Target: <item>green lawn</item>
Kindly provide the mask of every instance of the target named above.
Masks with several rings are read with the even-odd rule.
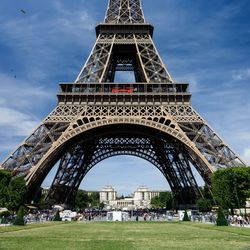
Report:
[[[250,229],[244,228],[221,227],[199,224],[178,222],[178,223],[131,222],[123,223],[109,223],[105,222],[99,223],[88,222],[76,223],[58,223],[48,223],[25,226],[26,227],[0,227],[0,249],[16,249],[20,250],[27,249],[43,250],[56,249],[64,250],[71,249],[75,250],[80,249],[106,250],[133,249],[139,249],[143,250],[148,249],[179,249],[183,250],[196,249],[205,249],[222,250],[239,249],[250,250]]]

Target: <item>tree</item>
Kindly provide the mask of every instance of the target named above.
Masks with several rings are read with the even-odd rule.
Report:
[[[231,209],[231,213],[233,214],[233,209],[243,207],[245,207],[247,198],[250,197],[250,167],[236,167],[232,168],[221,169],[215,172],[212,177],[212,188],[215,199],[217,200],[223,209]]]
[[[88,200],[91,207],[99,207],[100,203],[100,197],[98,192],[95,192],[90,195]]]
[[[185,210],[184,214],[183,221],[190,221],[189,217],[186,210]]]
[[[11,178],[11,172],[6,170],[0,170],[0,184],[5,183],[9,184],[8,183],[10,182]]]
[[[10,172],[5,170],[1,170],[0,173],[0,207],[7,207],[7,204],[9,200],[9,191],[8,187],[11,179],[11,174]]]
[[[75,199],[75,208],[80,209],[86,208],[90,206],[93,207],[99,207],[100,203],[100,199],[99,194],[98,192],[94,192],[89,195],[88,194],[87,192],[82,190],[78,190]]]
[[[25,181],[22,177],[17,177],[19,178],[14,178],[10,181],[9,186],[9,197],[8,208],[15,211],[17,208],[24,204],[24,203],[26,199],[27,189]]]
[[[1,170],[0,173],[0,206],[2,207],[6,207],[11,210],[16,211],[20,206],[24,204],[26,196],[27,190],[27,189],[24,178],[22,177],[14,178],[11,176],[11,172],[5,170]]]
[[[173,207],[173,199],[172,192],[168,192],[170,191],[166,192],[161,192],[159,196],[159,200],[161,205],[161,207],[166,207],[167,210],[171,210]]]
[[[106,206],[105,205],[102,201],[99,206],[100,209],[102,209]]]
[[[211,187],[210,187],[206,185],[203,187],[201,187],[199,188],[201,193],[202,193],[204,199],[210,200],[212,204],[213,202],[213,198]]]
[[[25,208],[22,206],[21,206],[18,211],[17,216],[15,219],[13,224],[19,226],[24,226],[25,224],[24,218],[25,214]]]
[[[87,192],[82,190],[78,190],[76,195],[75,202],[75,208],[79,209],[83,209],[88,207],[89,203],[88,199],[89,199]]]
[[[9,191],[8,186],[2,185],[0,185],[0,207],[6,207],[8,206],[9,196]]]
[[[217,226],[228,226],[228,223],[223,212],[223,210],[220,206],[217,212],[217,218],[216,222]]]
[[[151,206],[154,208],[164,208],[164,207],[168,210],[172,209],[173,207],[173,199],[172,192],[160,192],[159,196],[153,197],[151,200]]]
[[[160,197],[156,196],[151,199],[151,203],[150,203],[153,209],[154,208],[160,208],[160,205],[159,198]]]
[[[204,199],[202,198],[198,200],[196,204],[200,212],[210,212],[212,209],[212,204],[210,200],[208,199]]]

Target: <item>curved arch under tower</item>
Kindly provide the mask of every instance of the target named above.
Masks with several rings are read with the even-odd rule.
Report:
[[[212,171],[211,166],[207,165],[207,162],[202,155],[197,154],[195,150],[182,140],[178,139],[177,133],[174,135],[167,133],[162,129],[156,128],[158,124],[150,123],[146,125],[137,125],[134,118],[134,123],[114,122],[104,126],[92,125],[91,128],[86,130],[74,128],[73,130],[69,129],[74,136],[66,136],[67,140],[58,147],[53,147],[46,155],[43,160],[41,165],[37,165],[30,173],[27,178],[30,189],[33,190],[42,183],[47,173],[52,169],[54,163],[61,159],[58,170],[51,187],[48,197],[61,203],[69,203],[71,202],[83,179],[90,169],[103,160],[110,157],[118,155],[134,155],[151,162],[155,167],[159,169],[166,179],[176,197],[181,204],[193,202],[200,194],[197,184],[190,166],[194,166],[207,183],[211,183],[209,177]]]

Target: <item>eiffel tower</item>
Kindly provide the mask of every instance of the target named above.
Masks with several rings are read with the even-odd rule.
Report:
[[[150,162],[159,169],[168,182],[177,201],[181,204],[189,204],[201,196],[193,170],[195,168],[208,186],[211,184],[211,173],[221,168],[244,166],[246,165],[194,109],[191,104],[191,94],[188,89],[189,83],[175,83],[166,68],[152,40],[154,27],[145,20],[140,0],[110,0],[104,21],[96,27],[97,38],[90,55],[75,81],[70,83],[61,83],[57,106],[32,133],[2,164],[1,168],[12,171],[15,176],[24,176],[28,187],[30,199],[33,198],[51,169],[58,163],[58,169],[52,184],[47,198],[53,199],[57,202],[67,204],[72,201],[83,179],[90,169],[103,160],[113,156],[122,155],[133,155],[144,159]],[[124,83],[114,82],[117,71],[130,71],[134,72],[135,81]]]

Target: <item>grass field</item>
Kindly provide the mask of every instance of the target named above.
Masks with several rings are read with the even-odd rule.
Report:
[[[75,250],[80,249],[106,250],[133,249],[139,249],[143,250],[148,249],[179,249],[183,250],[196,249],[231,250],[239,249],[250,250],[250,229],[244,228],[222,227],[218,227],[210,225],[178,222],[178,223],[141,222],[111,223],[104,222],[98,223],[90,223],[86,222],[78,223],[70,223],[59,222],[55,223],[49,223],[30,225],[23,227],[0,227],[0,250],[15,249],[21,250],[25,249],[44,250],[56,249],[65,250],[71,249]]]

